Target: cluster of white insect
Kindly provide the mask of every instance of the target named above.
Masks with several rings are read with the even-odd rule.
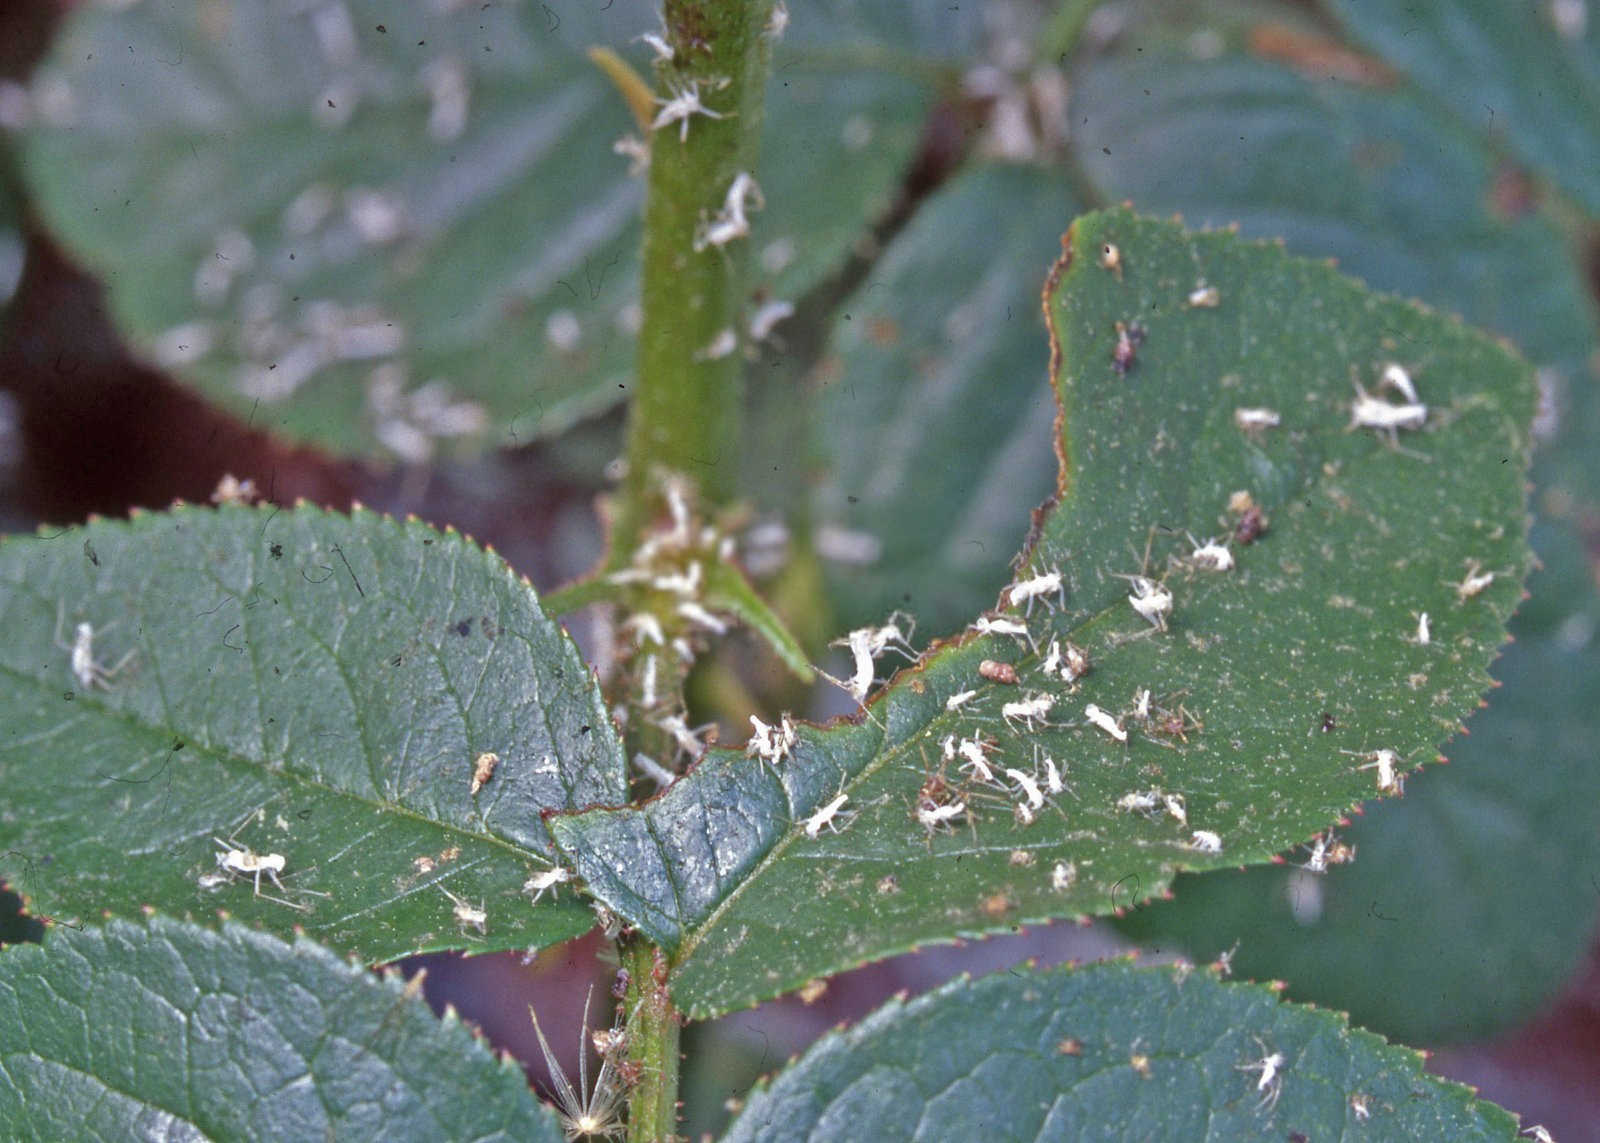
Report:
[[[749,173],[738,171],[725,195],[723,207],[714,217],[697,227],[693,240],[693,249],[699,253],[710,247],[722,247],[735,240],[747,237],[751,231],[746,213],[747,209],[764,209],[765,202],[759,186]]]
[[[1210,855],[1221,854],[1223,847],[1222,840],[1216,832],[1205,830],[1196,830],[1192,832],[1190,847],[1198,852]]]
[[[785,712],[776,725],[769,725],[756,716],[749,716],[754,731],[746,747],[746,756],[759,758],[761,762],[774,768],[787,759],[798,742],[797,730],[789,714]]]
[[[1090,663],[1087,653],[1071,642],[1063,644],[1056,638],[1052,638],[1045,656],[1041,661],[1040,668],[1046,675],[1059,677],[1062,681],[1072,684],[1087,674],[1090,668]]]

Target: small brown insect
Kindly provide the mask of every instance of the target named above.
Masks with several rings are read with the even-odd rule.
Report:
[[[1267,519],[1258,506],[1252,504],[1235,524],[1234,537],[1240,544],[1247,545],[1251,544],[1267,530]]]
[[[1120,376],[1126,374],[1134,365],[1137,352],[1145,337],[1145,332],[1142,326],[1135,323],[1126,324],[1120,321],[1115,323],[1117,342],[1112,355],[1113,370]]]
[[[1101,249],[1099,260],[1099,265],[1104,269],[1112,271],[1120,282],[1122,275],[1122,262],[1119,248],[1114,243],[1104,243]]]
[[[1321,718],[1320,729],[1322,733],[1328,733],[1336,730],[1336,723],[1333,715],[1329,712],[1323,712]]]
[[[990,681],[1011,685],[1018,685],[1019,677],[1015,667],[1008,663],[987,659],[980,662],[978,672],[981,677]]]

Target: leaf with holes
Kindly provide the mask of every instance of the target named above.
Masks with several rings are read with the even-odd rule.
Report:
[[[1518,1133],[1515,1117],[1456,1083],[1427,1074],[1420,1054],[1350,1027],[1340,1015],[1281,1003],[1267,986],[1223,984],[1208,973],[1110,963],[1040,972],[1020,969],[974,982],[963,977],[912,1001],[894,1000],[854,1027],[829,1034],[782,1074],[755,1092],[724,1138],[733,1143],[874,1138],[1025,1140],[1048,1138],[1135,1138],[1147,1140],[1379,1138],[1513,1141]]]
[[[0,962],[0,1015],[8,1029],[0,1094],[0,1130],[9,1138],[431,1138],[558,1141],[562,1136],[557,1116],[534,1097],[520,1068],[498,1059],[451,1014],[439,1021],[397,978],[379,979],[307,939],[290,944],[232,923],[215,933],[161,917],[140,925],[116,919],[102,928],[52,934],[47,946],[11,949]]]
[[[748,1004],[819,976],[928,942],[1131,906],[1164,889],[1177,870],[1260,862],[1322,830],[1426,758],[1476,704],[1529,560],[1523,498],[1534,390],[1527,369],[1495,342],[1415,304],[1372,294],[1324,265],[1291,258],[1275,247],[1108,211],[1079,219],[1046,289],[1055,382],[1065,412],[1060,500],[1027,547],[1023,578],[1034,582],[972,637],[938,647],[889,686],[856,724],[801,731],[791,757],[773,767],[721,750],[643,810],[593,811],[553,821],[552,832],[597,896],[674,952],[676,999],[696,1018]]]
[[[0,660],[9,682],[0,698],[0,771],[9,810],[0,826],[0,867],[37,911],[65,921],[147,905],[194,918],[227,912],[287,934],[296,925],[332,946],[375,963],[429,948],[520,948],[563,940],[588,929],[593,917],[565,895],[530,908],[522,882],[552,864],[542,813],[624,800],[622,750],[587,666],[523,581],[494,555],[453,534],[360,511],[347,518],[314,509],[180,508],[168,513],[8,539],[0,547],[0,618],[9,633]]]

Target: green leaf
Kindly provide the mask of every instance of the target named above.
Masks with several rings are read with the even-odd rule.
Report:
[[[40,123],[24,137],[24,172],[52,232],[107,283],[113,315],[140,352],[243,418],[335,451],[426,459],[442,446],[460,451],[554,435],[626,397],[633,352],[641,180],[629,178],[612,142],[636,128],[621,97],[583,51],[594,43],[623,45],[654,24],[637,5],[546,13],[535,5],[394,10],[373,0],[287,17],[264,0],[240,0],[220,20],[210,5],[191,0],[114,12],[87,6],[73,12],[33,86]],[[769,206],[751,219],[761,270],[751,285],[793,299],[836,268],[891,197],[917,145],[938,65],[927,62],[884,75],[825,18],[804,12],[793,23],[817,29],[778,54],[760,180]],[[840,172],[819,188],[819,164]],[[727,188],[708,189],[708,214]]]
[[[1507,6],[1491,0],[1428,0],[1399,7],[1369,0],[1336,0],[1331,7],[1352,33],[1406,72],[1416,83],[1470,125],[1491,136],[1578,199],[1591,214],[1600,213],[1600,135],[1594,127],[1600,116],[1600,55],[1586,5]],[[1558,21],[1562,12],[1571,13],[1564,28]]]
[[[1371,89],[1331,82],[1315,83],[1274,65],[1231,53],[1207,62],[1152,49],[1095,61],[1080,72],[1075,98],[1085,120],[1077,137],[1084,166],[1109,199],[1130,199],[1141,211],[1181,213],[1193,226],[1239,226],[1245,235],[1283,240],[1296,253],[1336,257],[1341,268],[1382,289],[1417,296],[1513,339],[1531,359],[1577,373],[1595,333],[1584,282],[1562,234],[1539,212],[1507,213],[1492,207],[1499,165],[1491,148],[1408,88]]]
[[[1495,670],[1504,687],[1446,750],[1454,765],[1409,787],[1407,800],[1374,807],[1341,836],[1360,856],[1320,881],[1292,868],[1179,878],[1175,899],[1132,914],[1118,925],[1144,943],[1178,942],[1205,956],[1241,942],[1235,963],[1248,976],[1289,980],[1293,996],[1350,1011],[1357,1022],[1414,1043],[1485,1036],[1528,1018],[1565,980],[1587,944],[1594,917],[1587,877],[1598,844],[1585,743],[1595,733],[1580,664],[1593,594],[1570,525],[1559,522],[1535,532],[1542,562],[1570,570],[1535,576],[1513,629],[1518,640]],[[1236,219],[1248,234],[1282,234],[1295,251],[1337,255],[1340,265],[1381,287],[1412,292],[1509,336],[1538,364],[1552,407],[1534,470],[1549,491],[1535,501],[1557,510],[1595,485],[1587,359],[1596,341],[1590,303],[1567,242],[1545,214],[1496,203],[1505,171],[1491,147],[1406,86],[1374,90],[1309,80],[1230,52],[1206,63],[1155,49],[1154,39],[1184,40],[1191,30],[1163,23],[1119,40],[1118,56],[1087,66],[1076,90],[1083,160],[1111,196],[1213,225]]]
[[[1030,1140],[1042,1138],[1136,1138],[1146,1140],[1341,1138],[1513,1140],[1517,1118],[1493,1104],[1474,1099],[1470,1088],[1427,1074],[1420,1054],[1350,1027],[1338,1014],[1281,1004],[1266,986],[1219,983],[1209,972],[1108,963],[1040,972],[1019,968],[974,982],[963,977],[913,1001],[893,1000],[855,1027],[828,1035],[770,1084],[756,1091],[725,1137],[731,1143],[809,1139]],[[1259,1062],[1271,1054],[1281,1058],[1266,1086]]]
[[[1573,624],[1531,627],[1526,615],[1512,622],[1517,638],[1495,666],[1502,686],[1470,724],[1472,733],[1449,744],[1450,767],[1409,784],[1406,798],[1373,806],[1340,837],[1357,850],[1357,860],[1318,877],[1296,867],[1179,877],[1172,901],[1155,902],[1118,923],[1125,933],[1149,947],[1179,945],[1203,959],[1237,944],[1232,964],[1240,975],[1285,980],[1293,998],[1347,1011],[1356,1022],[1407,1042],[1441,1043],[1486,1037],[1531,1019],[1580,964],[1593,933],[1592,873],[1600,859],[1600,783],[1591,746],[1600,732],[1600,649],[1582,635],[1594,622],[1578,613]],[[1547,567],[1529,583],[1535,598],[1564,599],[1569,612],[1588,604],[1582,551],[1543,545]]]
[[[799,745],[777,775],[731,751],[712,751],[688,777],[640,810],[588,812],[552,822],[556,839],[598,897],[675,952],[674,997],[694,1017],[749,1004],[817,976],[932,941],[1128,906],[1162,890],[1175,870],[1259,862],[1323,829],[1375,790],[1372,752],[1389,749],[1414,766],[1475,706],[1528,562],[1522,501],[1533,393],[1526,369],[1494,342],[1413,304],[1371,294],[1331,270],[1225,234],[1199,234],[1116,210],[1080,218],[1049,288],[1060,396],[1066,407],[1064,495],[1030,551],[1029,573],[1060,570],[1068,602],[1058,613],[1033,608],[1032,640],[1070,639],[1088,652],[1093,671],[1070,689],[1010,640],[991,636],[941,648],[872,703],[864,723],[801,732]],[[919,788],[937,772],[945,735],[990,741],[987,763],[1004,782],[1006,767],[1045,780],[1040,757],[1056,759],[1070,788],[1023,823],[1021,782],[987,786],[944,766],[972,820],[949,835],[928,836],[913,815]],[[1370,384],[1395,359],[1410,369],[1431,412],[1398,448],[1348,426],[1355,378]],[[1226,573],[1194,566],[1184,534],[1216,535],[1235,491],[1249,490],[1271,527]],[[1164,632],[1133,611],[1125,576],[1138,573],[1149,543],[1148,575],[1164,579],[1176,605]],[[1007,726],[1000,706],[1042,694],[1053,697],[1046,730]],[[800,828],[843,791],[856,814],[837,835]],[[1279,409],[1282,426],[1254,436],[1234,424],[1238,407]],[[1180,736],[1137,718],[1137,692],[1148,689],[1152,715],[1189,713]],[[1144,332],[1127,372],[1114,368],[1118,321]],[[983,682],[980,659],[1015,660],[1020,687]],[[1090,702],[1122,722],[1123,744],[1090,721]],[[1474,565],[1495,576],[1470,597],[1459,588]],[[1188,301],[1200,281],[1217,290],[1215,307]],[[1099,265],[1106,244],[1119,248],[1121,276]],[[1216,833],[1224,852],[1206,855],[1193,831]],[[1429,644],[1416,643],[1417,612],[1433,616]],[[1150,815],[1118,809],[1141,796],[1153,802]],[[1164,807],[1166,795],[1182,796],[1186,821]],[[946,701],[969,690],[978,692],[952,713]]]
[[[214,933],[157,916],[141,926],[116,919],[102,928],[54,933],[46,946],[11,949],[0,961],[0,1017],[7,1028],[0,1093],[0,1130],[13,1139],[171,1137],[267,1140],[294,1138],[560,1140],[559,1120],[532,1093],[520,1068],[492,1054],[453,1014],[439,1021],[391,975],[381,979],[301,937],[292,945],[231,923]]]
[[[590,672],[563,631],[542,613],[531,588],[491,553],[415,520],[398,523],[361,510],[346,518],[304,506],[295,510],[179,508],[167,513],[6,540],[0,547],[0,620],[9,632],[0,659],[8,684],[0,694],[0,777],[10,797],[0,836],[5,874],[44,912],[62,918],[126,911],[138,902],[197,919],[223,910],[286,934],[296,924],[336,948],[375,962],[426,949],[542,946],[584,932],[593,919],[571,899],[530,907],[520,885],[549,864],[551,852],[541,813],[625,799],[622,751]],[[283,886],[261,885],[277,901],[255,897],[248,881],[214,885],[218,837],[283,859]],[[90,623],[93,656],[106,668],[122,665],[105,686],[82,687],[53,631],[64,637]],[[488,912],[487,934],[463,933],[444,889]],[[501,760],[480,791],[470,790],[477,759],[489,751]]]
[[[513,442],[555,433],[616,401],[633,352],[626,320],[641,187],[610,147],[632,124],[620,96],[582,53],[587,44],[633,36],[636,11],[600,16],[577,9],[547,16],[536,6],[394,7],[369,0],[287,16],[277,4],[246,0],[225,9],[187,0],[114,12],[87,6],[73,12],[34,83],[41,124],[25,138],[25,174],[52,231],[107,282],[113,314],[143,354],[195,385],[213,401],[287,436],[339,450],[426,457],[436,444],[483,444],[495,433]]]
[[[1054,408],[1048,387],[1048,350],[1038,296],[1039,283],[1057,247],[1063,221],[1077,212],[1061,174],[1031,167],[983,164],[964,170],[925,203],[879,259],[869,280],[839,306],[845,318],[834,323],[817,418],[832,462],[818,496],[817,520],[877,547],[872,561],[828,563],[828,589],[840,621],[850,627],[873,623],[898,607],[912,611],[924,633],[949,632],[994,598],[1009,576],[1008,562],[1028,523],[1028,511],[1053,491],[1055,466],[1051,442]]]

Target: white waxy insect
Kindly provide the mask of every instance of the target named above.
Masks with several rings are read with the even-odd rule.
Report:
[[[1369,1096],[1364,1093],[1355,1093],[1350,1096],[1348,1103],[1357,1123],[1364,1123],[1370,1119],[1370,1107]]]
[[[522,887],[522,892],[532,894],[531,903],[536,905],[546,892],[550,893],[553,900],[558,898],[558,887],[575,879],[573,871],[557,866],[526,879]]]
[[[1163,803],[1168,815],[1183,825],[1187,825],[1186,805],[1182,795],[1174,794],[1163,795]]]
[[[1195,567],[1222,572],[1232,570],[1235,566],[1235,561],[1230,549],[1210,538],[1202,544],[1196,543],[1191,535],[1190,540],[1194,546],[1190,558],[1191,562]]]
[[[947,698],[944,706],[947,711],[955,711],[964,705],[979,693],[974,689],[956,693]]]
[[[999,617],[981,616],[970,626],[982,635],[1004,635],[1026,640],[1032,647],[1032,637],[1027,625],[1020,621]]]
[[[1526,1136],[1532,1138],[1537,1143],[1554,1143],[1554,1138],[1548,1129],[1542,1125],[1532,1125],[1519,1131],[1519,1136]]]
[[[647,142],[631,134],[625,134],[612,142],[612,153],[629,160],[627,173],[629,177],[640,176],[650,167],[650,148]]]
[[[453,903],[453,916],[458,925],[464,929],[471,928],[476,930],[480,936],[486,934],[487,914],[481,903],[476,908],[441,885],[440,889]]]
[[[727,621],[715,615],[702,605],[691,600],[684,600],[677,605],[676,612],[695,626],[721,636],[728,632],[729,626]]]
[[[831,646],[846,646],[854,659],[854,673],[845,686],[858,703],[863,702],[875,678],[874,660],[892,647],[910,659],[915,657],[909,643],[910,631],[902,632],[896,620],[905,617],[896,612],[884,626],[859,628],[851,631],[843,638],[832,642]]]
[[[1399,759],[1395,750],[1381,749],[1362,756],[1372,759],[1357,769],[1361,770],[1376,769],[1378,791],[1387,794],[1404,794],[1404,776],[1397,771]]]
[[[1018,825],[1024,827],[1031,825],[1036,819],[1036,813],[1025,803],[1018,802],[1013,806],[1013,816]]]
[[[1127,732],[1122,727],[1110,714],[1095,704],[1091,703],[1085,707],[1085,716],[1090,722],[1117,741],[1125,743],[1128,738]]]
[[[835,833],[839,832],[838,818],[841,810],[848,799],[848,794],[841,792],[810,817],[805,820],[804,831],[808,838],[817,839],[824,827]]]
[[[63,643],[61,635],[64,618],[64,605],[58,605],[57,625],[54,640],[57,647],[69,653],[69,664],[72,677],[85,692],[96,688],[109,691],[113,679],[135,656],[137,650],[130,650],[112,666],[106,667],[96,661],[93,650],[94,630],[92,624],[85,622],[76,623],[72,644]]]
[[[795,309],[793,304],[784,300],[771,300],[760,306],[749,318],[747,328],[751,340],[756,342],[765,341],[771,334],[777,324],[793,316]]]
[[[781,0],[777,0],[769,16],[766,27],[766,33],[771,39],[776,40],[782,37],[788,25],[790,17],[786,4]]]
[[[1099,258],[1099,264],[1102,268],[1113,271],[1120,280],[1123,266],[1119,249],[1115,244],[1106,243],[1102,246]]]
[[[1046,756],[1043,761],[1045,773],[1045,787],[1052,796],[1062,793],[1066,788],[1056,762],[1051,757]]]
[[[278,875],[285,869],[286,859],[282,854],[274,853],[259,854],[246,847],[241,848],[228,841],[213,837],[213,841],[222,848],[216,852],[215,858],[218,868],[226,874],[253,878],[255,895],[276,901],[280,900],[261,893],[260,882],[263,873],[281,892],[285,889]],[[278,901],[293,908],[305,909],[305,906],[286,901]]]
[[[1357,396],[1352,405],[1350,428],[1372,428],[1387,436],[1392,444],[1397,441],[1397,429],[1417,430],[1422,428],[1427,418],[1427,405],[1417,403],[1395,404],[1367,392],[1355,381]]]
[[[1019,721],[1030,730],[1034,729],[1036,723],[1043,722],[1055,702],[1054,696],[1041,693],[1022,700],[1003,704],[1001,710],[1002,718],[1009,724]]]
[[[1313,844],[1309,858],[1303,867],[1311,873],[1321,874],[1326,872],[1328,863],[1327,854],[1330,835],[1323,835],[1319,834],[1313,840]]]
[[[657,655],[645,655],[641,673],[641,706],[647,710],[654,708],[659,701],[658,686],[658,666]]]
[[[600,1053],[601,1066],[591,1089],[587,1076],[589,1009],[592,991],[592,986],[585,1002],[579,1052],[579,1083],[575,1089],[548,1042],[531,1005],[529,1011],[547,1069],[554,1082],[558,1116],[564,1138],[571,1140],[582,1138],[618,1138],[624,1131],[620,1110],[629,1088],[612,1069],[618,1052],[599,1049],[601,1031],[594,1032],[592,1041]],[[613,1046],[621,1029],[613,1028],[605,1043]]]
[[[917,808],[916,816],[919,823],[931,833],[948,827],[957,819],[966,814],[967,806],[960,800],[941,805],[924,800]]]
[[[1236,427],[1245,433],[1253,435],[1258,434],[1269,428],[1277,428],[1281,423],[1281,417],[1278,411],[1265,407],[1236,407],[1233,418]]]
[[[1425,612],[1418,614],[1418,619],[1414,641],[1420,646],[1428,646],[1431,642],[1431,634],[1429,614]]]
[[[698,253],[710,246],[721,247],[737,239],[748,237],[750,230],[746,209],[764,209],[764,198],[757,183],[749,173],[742,171],[736,173],[725,196],[723,208],[709,221],[697,228],[693,241],[693,249]]]
[[[645,33],[635,37],[635,41],[641,41],[651,48],[654,54],[653,63],[670,62],[674,57],[674,51],[670,44],[660,35],[656,33]]]
[[[956,744],[956,752],[965,760],[960,768],[964,770],[970,769],[979,780],[989,784],[998,784],[992,770],[988,765],[983,742],[978,739],[965,739]]]
[[[637,646],[643,646],[647,641],[662,646],[667,642],[665,634],[658,618],[653,614],[646,612],[640,612],[631,616],[621,624],[623,630],[632,632]]]
[[[1052,867],[1051,876],[1051,888],[1057,892],[1065,892],[1075,883],[1077,875],[1075,864],[1061,860]]]
[[[683,572],[664,573],[653,577],[649,580],[650,586],[657,590],[673,593],[689,599],[698,596],[703,576],[703,570],[699,560],[690,562]]]
[[[1136,791],[1123,795],[1115,804],[1120,811],[1129,812],[1149,813],[1156,810],[1161,804],[1160,791],[1140,792]]]
[[[660,789],[664,789],[672,784],[677,778],[677,774],[656,762],[645,754],[636,752],[631,759],[634,766]]]
[[[1262,1093],[1257,1105],[1257,1111],[1268,1111],[1275,1106],[1281,1092],[1282,1078],[1279,1073],[1285,1061],[1281,1053],[1273,1052],[1254,1061],[1241,1065],[1236,1065],[1240,1070],[1259,1074],[1255,1091]]]
[[[1495,572],[1479,572],[1479,564],[1475,561],[1469,564],[1468,570],[1462,582],[1455,587],[1459,602],[1463,602],[1474,597],[1492,584],[1495,578]]]
[[[679,750],[693,758],[697,758],[704,749],[704,745],[696,732],[688,727],[685,718],[682,714],[666,715],[656,721],[656,725],[669,734],[673,739]]]
[[[1064,605],[1064,589],[1060,570],[1054,570],[1011,583],[1006,592],[1011,606],[1027,605],[1027,613],[1031,615],[1031,609],[1035,599],[1044,599],[1053,611],[1056,605]],[[1053,596],[1055,603],[1049,603]]]
[[[749,716],[754,732],[746,748],[746,757],[758,757],[761,762],[776,767],[789,757],[798,740],[796,729],[790,715],[785,712],[776,725],[766,724],[756,716]]]
[[[1189,308],[1217,308],[1220,304],[1220,292],[1217,287],[1205,285],[1202,281],[1187,296],[1186,301]]]
[[[1220,854],[1223,848],[1221,838],[1217,833],[1207,830],[1194,830],[1191,837],[1190,847],[1198,852],[1211,855]]]
[[[1046,655],[1041,664],[1042,671],[1048,675],[1055,675],[1060,671],[1062,660],[1062,650],[1058,639],[1052,638],[1048,646]]]
[[[651,125],[651,131],[658,131],[677,122],[680,128],[680,142],[686,141],[690,118],[697,114],[714,119],[721,119],[723,115],[707,108],[702,104],[697,81],[690,81],[683,86],[677,88],[669,87],[669,99],[655,98],[655,102],[663,105]]]
[[[1062,679],[1069,683],[1073,682],[1087,674],[1090,668],[1090,662],[1087,653],[1073,643],[1068,642],[1063,649],[1063,666],[1061,672]]]
[[[1036,779],[1028,773],[1012,768],[1006,768],[1004,772],[1009,779],[1023,792],[1029,811],[1037,811],[1044,803],[1045,799]]]
[[[1143,723],[1149,721],[1150,713],[1151,691],[1147,688],[1141,688],[1136,692],[1134,716]]]
[[[1392,389],[1401,395],[1405,402],[1414,405],[1421,403],[1417,391],[1407,370],[1398,363],[1390,362],[1385,365],[1381,372],[1377,390]]]
[[[1128,600],[1136,612],[1153,626],[1166,631],[1166,616],[1172,612],[1173,596],[1166,587],[1141,575],[1127,577],[1132,587]]]

